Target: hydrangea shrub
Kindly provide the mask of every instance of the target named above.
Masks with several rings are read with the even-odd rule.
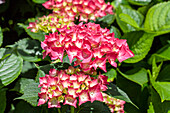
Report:
[[[169,37],[170,29],[169,16],[170,2],[167,0],[142,0],[138,1],[132,0],[105,0],[19,0],[15,1],[7,0],[0,0],[0,78],[0,113],[53,113],[169,113],[170,109],[170,96],[169,89],[170,85],[169,78],[169,55]]]

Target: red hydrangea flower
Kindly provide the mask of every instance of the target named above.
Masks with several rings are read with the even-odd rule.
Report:
[[[69,69],[58,71],[54,69],[50,69],[49,74],[50,75],[46,74],[45,77],[40,77],[39,79],[39,83],[40,81],[39,87],[41,87],[41,91],[38,95],[40,98],[38,103],[38,107],[39,106],[48,102],[48,108],[50,108],[54,107],[59,108],[61,107],[60,103],[63,103],[63,105],[67,104],[75,107],[76,109],[77,105],[80,105],[88,101],[90,101],[92,102],[96,100],[101,101],[103,101],[102,91],[106,91],[103,88],[104,85],[107,88],[106,84],[108,84],[107,81],[107,77],[103,75],[99,75],[99,78],[95,78],[91,77],[78,69],[73,69],[73,67],[69,67]],[[70,69],[75,71],[70,75],[68,74],[71,73],[67,70],[71,70]]]
[[[125,60],[134,56],[132,52],[129,48],[127,43],[125,39],[119,39],[114,37],[114,33],[110,33],[110,32],[106,27],[105,29],[101,28],[99,24],[91,23],[89,23],[85,24],[81,23],[78,25],[70,26],[70,30],[69,28],[68,30],[66,26],[62,28],[58,28],[59,34],[56,32],[45,36],[45,40],[41,43],[42,48],[46,51],[43,53],[43,57],[47,57],[45,56],[48,55],[51,57],[51,60],[55,60],[60,59],[62,63],[63,56],[67,54],[71,63],[75,57],[78,60],[75,62],[75,66],[80,65],[81,69],[85,71],[89,71],[94,68],[95,70],[99,67],[101,69],[106,72],[106,62],[109,62],[112,66],[117,67],[115,60],[118,59],[119,63]]]
[[[48,9],[53,9],[53,13],[54,12],[59,15],[64,13],[70,17],[73,18],[78,18],[79,15],[80,17],[79,21],[83,21],[87,22],[88,19],[93,20],[94,20],[98,17],[102,17],[107,15],[108,14],[113,14],[113,8],[108,1],[107,5],[104,0],[59,0],[50,0],[41,5]]]

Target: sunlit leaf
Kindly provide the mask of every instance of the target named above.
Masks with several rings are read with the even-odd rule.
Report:
[[[116,20],[118,24],[124,33],[130,32],[131,31],[135,31],[138,29],[134,28],[137,27],[141,27],[142,24],[144,19],[144,18],[142,14],[141,14],[137,11],[131,8],[124,5],[120,5],[116,11]],[[134,24],[133,25],[133,26],[130,25],[130,24]],[[127,19],[129,20],[126,20]],[[127,22],[129,23],[126,23]],[[133,28],[134,25],[135,26],[135,27],[134,26]]]
[[[133,52],[135,56],[124,61],[124,62],[129,63],[135,63],[141,61],[148,53],[149,52],[152,45],[152,44],[155,34],[150,33],[146,33],[142,31],[134,31],[136,32],[131,32],[124,34],[125,35],[121,38],[126,39],[127,39],[127,42],[129,46],[130,50],[132,50],[132,52]]]
[[[147,5],[152,1],[150,0],[128,0],[129,3],[136,5],[141,5],[139,6]]]
[[[170,32],[170,15],[169,17],[170,13],[169,11],[170,9],[170,1],[168,2],[164,2],[157,4],[150,8],[146,16],[145,22],[144,25],[145,28],[150,31],[156,32],[158,35],[163,34]]]
[[[165,100],[169,100],[170,102],[170,82],[154,82],[154,84],[153,85],[156,90],[160,96],[162,102]]]
[[[6,86],[11,83],[18,77],[21,72],[23,64],[23,60],[22,58],[17,56],[14,54],[12,54],[12,55],[8,57],[3,60],[0,61],[0,80],[1,84],[0,82],[0,87]]]
[[[20,97],[16,98],[17,99],[22,99],[26,101],[32,105],[33,106],[37,106],[38,102],[38,92],[40,92],[40,89],[38,87],[38,83],[37,83],[32,79],[30,79],[22,78],[20,82],[20,86],[21,84],[20,88],[20,92],[24,94]]]
[[[48,0],[31,0],[35,3],[41,4],[46,2]]]
[[[141,85],[142,88],[144,84],[148,82],[147,70],[143,68],[138,71],[137,67],[136,69],[135,67],[134,69],[127,72],[130,74],[126,74],[122,73],[118,68],[119,73],[126,78],[140,85]]]

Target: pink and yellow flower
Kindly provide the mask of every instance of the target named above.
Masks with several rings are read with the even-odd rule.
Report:
[[[78,18],[79,16],[79,21],[83,21],[87,22],[89,20],[87,19],[94,20],[98,17],[102,17],[107,15],[108,14],[113,14],[113,8],[108,1],[107,5],[104,0],[49,0],[43,4],[44,7],[48,9],[52,9],[55,13],[60,15],[60,14],[64,13],[70,17],[74,18]]]
[[[61,63],[63,59],[63,56],[67,54],[71,64],[74,58],[78,59],[75,63],[75,66],[80,65],[81,69],[85,71],[90,71],[90,70],[99,68],[106,72],[106,62],[109,62],[112,66],[117,67],[115,60],[118,59],[119,63],[125,60],[134,56],[132,52],[129,48],[127,43],[125,39],[119,39],[114,37],[114,33],[110,33],[110,32],[106,27],[105,29],[101,28],[99,24],[91,23],[89,23],[85,24],[81,23],[78,25],[70,26],[68,30],[66,26],[57,30],[61,33],[59,34],[56,32],[45,36],[45,40],[41,43],[42,48],[46,51],[43,53],[43,57],[46,57],[48,54],[51,58],[51,60],[55,60],[60,59]]]
[[[75,107],[76,108],[78,104],[79,106],[84,103],[88,101],[90,101],[92,102],[96,100],[101,101],[103,101],[103,97],[101,92],[104,91],[102,87],[104,86],[107,87],[106,84],[108,84],[106,80],[104,80],[108,78],[107,77],[103,75],[99,75],[99,78],[94,78],[89,76],[91,75],[86,75],[84,72],[74,69],[74,71],[72,75],[69,75],[69,73],[68,69],[64,70],[58,71],[54,69],[50,69],[49,74],[50,75],[46,74],[45,77],[40,77],[39,79],[40,83],[39,87],[41,87],[41,91],[38,95],[40,98],[38,103],[38,107],[39,106],[48,102],[48,107],[50,108],[54,107],[59,108],[62,106],[59,104],[63,103],[63,105],[67,104]],[[73,67],[70,67],[68,68],[73,70]]]
[[[60,13],[60,15],[56,13],[51,13],[53,14],[50,14],[47,16],[44,15],[43,17],[39,17],[36,21],[35,19],[35,22],[30,22],[28,27],[27,28],[27,29],[31,29],[31,32],[35,32],[35,33],[39,31],[42,31],[47,33],[52,32],[56,32],[57,30],[57,28],[61,28],[65,26],[65,25],[72,26],[74,25],[74,18],[73,18],[69,16],[65,13]]]

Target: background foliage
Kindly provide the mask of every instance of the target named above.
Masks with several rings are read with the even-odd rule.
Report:
[[[114,68],[108,64],[107,71],[108,80],[114,82],[108,87],[112,88],[107,91],[108,93],[116,98],[122,99],[126,101],[125,108],[125,113],[170,113],[170,39],[170,2],[163,0],[116,0],[110,1],[114,8],[114,15],[108,15],[102,18],[97,19],[95,23],[99,23],[102,27],[107,27],[110,31],[115,33],[115,38],[120,38],[127,39],[130,49],[134,52],[135,56],[119,64],[118,68]],[[46,104],[40,107],[36,107],[37,103],[39,89],[38,87],[38,78],[48,73],[49,69],[53,67],[57,69],[70,65],[67,56],[64,60],[64,65],[52,65],[49,59],[50,58],[42,59],[42,50],[39,42],[44,40],[44,33],[40,32],[36,33],[32,33],[27,27],[29,22],[35,20],[34,18],[40,17],[44,15],[48,15],[50,11],[45,9],[41,4],[47,0],[19,0],[15,1],[11,0],[6,0],[4,4],[0,4],[0,82],[0,113],[25,113],[26,110],[29,113],[52,113],[58,111],[55,109],[48,109]],[[93,104],[88,103],[83,105],[82,112],[102,113],[109,113],[108,109],[104,106],[97,102]]]

